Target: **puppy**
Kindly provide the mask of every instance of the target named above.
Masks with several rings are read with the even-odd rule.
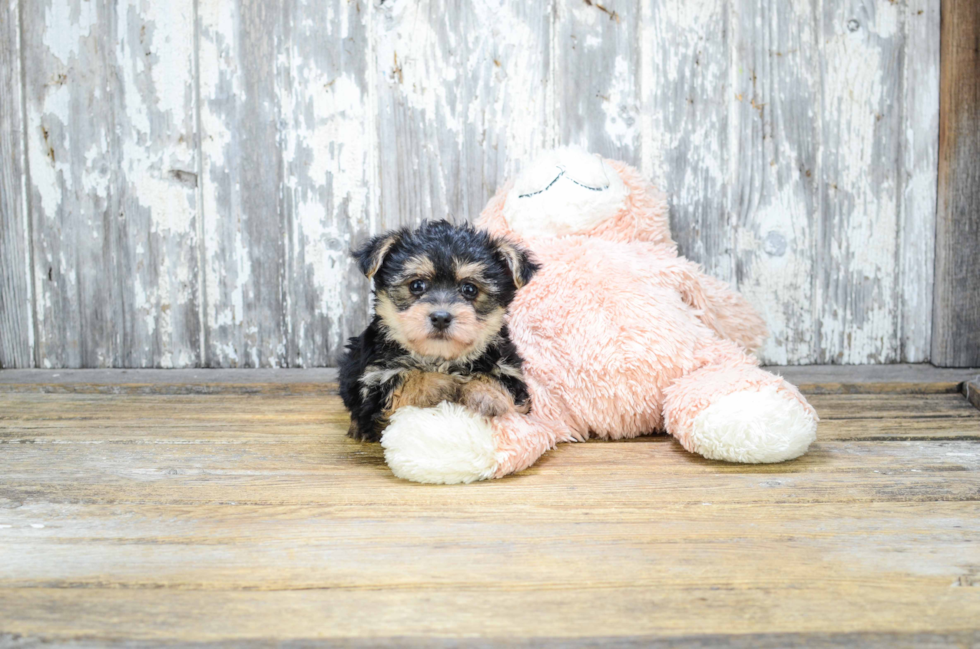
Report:
[[[504,315],[517,290],[529,281],[538,268],[521,247],[468,225],[455,226],[446,221],[424,222],[415,230],[402,229],[376,237],[354,253],[361,271],[374,281],[375,316],[363,334],[350,339],[340,366],[340,393],[352,417],[348,436],[361,441],[379,441],[391,413],[403,406],[432,407],[443,401],[457,402],[489,418],[515,410],[526,413],[530,408],[529,394],[521,373],[521,361],[504,324]]]

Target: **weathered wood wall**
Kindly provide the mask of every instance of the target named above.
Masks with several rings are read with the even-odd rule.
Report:
[[[980,367],[980,225],[980,4],[974,0],[943,0],[941,100],[942,107],[939,146],[939,188],[933,326],[932,358],[946,366]]]
[[[0,205],[3,227],[0,242],[0,367],[313,366],[333,364],[344,339],[365,323],[369,288],[346,257],[347,248],[373,232],[426,217],[473,218],[499,184],[538,150],[569,142],[637,164],[671,194],[675,235],[685,252],[717,276],[734,283],[762,310],[774,333],[761,356],[773,363],[928,361],[931,345],[937,168],[940,0],[231,0],[7,0],[0,12]]]

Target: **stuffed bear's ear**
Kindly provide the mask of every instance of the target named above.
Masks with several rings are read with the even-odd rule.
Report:
[[[513,243],[506,239],[498,239],[496,246],[499,253],[509,268],[512,274],[515,286],[519,289],[528,283],[534,274],[538,271],[540,267],[536,262],[532,260],[529,254],[524,248]]]
[[[373,278],[381,267],[387,254],[398,241],[402,235],[401,231],[395,231],[374,237],[366,244],[352,253],[355,258],[362,273],[369,279]]]

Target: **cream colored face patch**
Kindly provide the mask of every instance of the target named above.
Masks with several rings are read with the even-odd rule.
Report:
[[[471,305],[461,303],[442,305],[418,302],[401,311],[385,293],[378,293],[375,311],[385,324],[387,337],[404,349],[423,357],[451,360],[480,355],[496,337],[502,327],[505,310],[500,307],[479,319]],[[432,326],[429,316],[435,310],[448,310],[453,317],[451,325],[447,330],[438,334]]]

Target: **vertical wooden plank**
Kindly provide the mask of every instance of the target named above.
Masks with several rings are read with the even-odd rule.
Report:
[[[729,62],[730,17],[727,0],[705,0],[693,3],[670,0],[643,0],[642,94],[643,98],[642,169],[669,195],[672,233],[682,253],[703,265],[709,273],[726,281],[735,280],[731,230],[728,221],[730,124],[729,109],[733,94]]]
[[[551,144],[545,126],[550,122],[547,100],[549,95],[551,3],[504,0],[474,3],[459,0],[393,0],[381,4],[375,22],[381,215],[379,227],[391,227],[425,218],[473,219],[498,186],[541,149]]]
[[[33,366],[34,350],[30,260],[30,234],[25,187],[27,169],[25,163],[21,63],[20,15],[18,0],[7,0],[0,8],[0,368],[25,368]]]
[[[197,365],[198,359],[196,288],[197,270],[191,253],[196,210],[193,183],[193,116],[192,0],[182,0],[157,10],[142,3],[77,1],[23,3],[28,145],[37,303],[39,363],[45,367],[160,366]]]
[[[278,50],[282,31],[280,3],[257,0],[198,0],[201,148],[201,190],[205,268],[205,317],[207,333],[206,365],[217,367],[278,367],[287,365],[285,236],[282,201],[283,162],[280,147],[280,118],[277,92]]]
[[[110,148],[114,135],[112,105],[106,93],[113,83],[103,47],[109,37],[104,33],[114,21],[103,3],[78,1],[22,3],[27,114],[27,147],[31,178],[31,195],[37,304],[38,362],[43,367],[121,366],[122,343],[119,325],[123,317],[118,273],[115,268],[115,235],[120,216],[112,186],[113,167]]]
[[[288,286],[287,307],[288,364],[302,367],[335,365],[348,337],[359,332],[367,324],[369,284],[353,264],[348,250],[368,237],[376,209],[371,200],[376,133],[370,111],[373,97],[367,78],[369,57],[368,26],[370,3],[360,0],[291,0],[283,4],[283,37],[278,56],[284,166],[284,217],[286,221]]]
[[[899,359],[898,310],[898,202],[900,195],[902,100],[903,7],[897,3],[842,0],[823,3],[821,21],[823,93],[821,108],[822,126],[820,168],[820,197],[821,213],[816,262],[818,308],[815,320],[818,363],[860,363],[893,362]]]
[[[936,233],[935,289],[933,316],[932,363],[942,366],[980,366],[980,266],[977,261],[980,250],[980,5],[972,0],[942,0],[938,213]]]
[[[558,0],[555,54],[555,93],[559,143],[578,145],[592,152],[636,165],[640,163],[640,95],[641,6],[639,0]]]
[[[901,362],[912,363],[928,361],[931,351],[938,169],[940,38],[940,0],[907,0],[905,11],[905,38],[903,62],[903,122],[898,136],[902,147],[899,211],[900,219],[899,295]]]
[[[122,0],[110,4],[116,23],[105,46],[110,48],[113,113],[114,143],[111,150],[112,190],[117,193],[118,227],[114,243],[123,321],[114,324],[122,333],[121,365],[127,367],[192,367],[201,365],[200,350],[198,239],[196,104],[194,58],[194,0],[171,0],[167,3]]]
[[[816,11],[807,3],[791,3],[772,0],[741,0],[733,13],[731,77],[733,81],[732,112],[730,222],[734,232],[738,289],[757,307],[769,326],[770,335],[759,355],[766,363],[807,363],[814,359],[812,278],[815,219],[819,205],[816,188],[819,113],[819,49]]]

